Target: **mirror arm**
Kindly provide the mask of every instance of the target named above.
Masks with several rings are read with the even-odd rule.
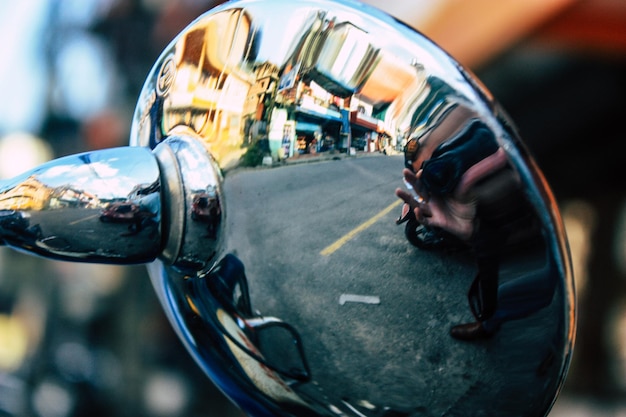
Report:
[[[209,182],[208,186],[219,190],[219,179],[210,155],[197,140],[183,137],[174,137],[158,145],[153,152],[143,147],[126,147],[96,151],[60,158],[46,163],[12,179],[0,181],[0,244],[45,257],[67,261],[118,264],[136,264],[150,262],[158,258],[169,264],[200,269],[209,264],[215,252],[216,238],[209,242],[194,241],[193,200],[199,190],[191,189],[192,181],[186,177],[200,173]],[[190,159],[200,168],[195,171],[180,169]],[[221,198],[216,191],[215,199]]]

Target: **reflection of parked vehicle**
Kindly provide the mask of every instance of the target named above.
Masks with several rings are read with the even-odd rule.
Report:
[[[135,220],[140,210],[139,206],[133,203],[125,201],[125,202],[110,203],[102,212],[100,215],[100,220],[104,222],[112,221],[121,222],[131,222]]]
[[[202,193],[194,196],[192,203],[192,219],[200,221],[215,221],[220,214],[221,210],[217,198],[207,193]]]
[[[360,151],[366,150],[367,145],[367,141],[362,137],[358,138],[354,138],[351,145],[357,150],[362,150]]]
[[[412,210],[407,203],[403,204],[401,216],[396,220],[396,224],[406,223],[405,228],[405,235],[408,241],[415,247],[425,250],[441,250],[452,251],[467,248],[466,244],[458,238],[451,234],[439,228],[428,227],[420,223]]]
[[[0,210],[0,227],[7,230],[17,230],[15,231],[25,230],[29,226],[28,213],[21,213],[14,210]]]
[[[0,210],[0,234],[6,239],[10,239],[14,237],[19,237],[19,238],[29,242],[33,242],[41,237],[42,233],[39,225],[37,224],[30,226],[30,213],[24,213],[13,210]],[[1,239],[0,244],[2,244]]]

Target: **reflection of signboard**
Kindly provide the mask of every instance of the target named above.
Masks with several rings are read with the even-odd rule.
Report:
[[[274,108],[272,112],[269,129],[269,133],[268,135],[270,140],[281,140],[283,136],[284,129],[284,125],[287,120],[288,115],[287,110],[283,109],[278,109]]]
[[[273,157],[278,158],[278,152],[282,147],[282,141],[284,134],[284,126],[287,121],[287,110],[283,109],[278,109],[274,108],[272,112],[269,129],[268,135],[270,150]]]
[[[287,89],[293,88],[295,85],[296,78],[299,72],[300,68],[300,64],[298,62],[293,68],[282,75],[279,81],[278,92]]]
[[[295,121],[286,121],[283,127],[282,149],[284,153],[284,157],[289,157],[293,156],[293,148],[292,143],[294,138],[295,130]]]
[[[242,80],[230,75],[229,75],[226,80],[220,95],[218,105],[217,107],[223,110],[235,112],[241,112],[242,110],[249,91],[250,85]]]

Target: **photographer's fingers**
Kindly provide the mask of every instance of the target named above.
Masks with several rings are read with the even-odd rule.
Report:
[[[408,183],[413,184],[417,181],[417,177],[415,173],[410,170],[405,168],[406,169],[403,169],[402,173],[405,181],[410,182]]]
[[[404,190],[399,188],[398,187],[395,191],[396,196],[403,200],[405,203],[409,204],[410,207],[413,208],[415,207],[417,203],[411,195],[411,194]]]

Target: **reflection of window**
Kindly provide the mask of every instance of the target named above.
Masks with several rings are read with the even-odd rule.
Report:
[[[182,54],[181,61],[186,63],[195,64],[201,63],[202,54],[204,45],[205,30],[203,28],[191,31],[185,36],[185,40],[184,49],[182,50]]]

